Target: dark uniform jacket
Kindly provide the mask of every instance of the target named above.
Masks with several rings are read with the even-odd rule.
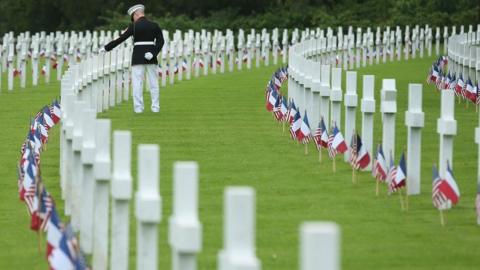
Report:
[[[137,42],[155,42],[155,45],[138,45],[134,46],[133,50],[131,63],[132,65],[149,64],[158,64],[157,59],[157,55],[161,50],[164,44],[164,40],[162,32],[160,28],[157,23],[152,22],[148,20],[144,17],[141,17],[135,22],[129,25],[126,31],[123,32],[118,39],[112,41],[105,46],[105,51],[110,51],[128,38],[128,37],[133,36],[134,43]],[[151,52],[153,54],[153,58],[151,60],[147,60],[144,56],[146,52]]]

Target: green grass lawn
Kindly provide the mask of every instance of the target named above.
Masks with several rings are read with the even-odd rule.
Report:
[[[359,184],[352,185],[350,166],[337,159],[337,172],[332,174],[332,163],[325,159],[320,165],[314,145],[310,145],[309,155],[305,157],[303,146],[297,145],[264,108],[264,86],[276,68],[272,66],[240,72],[221,74],[179,83],[174,86],[161,89],[161,114],[154,114],[148,111],[140,115],[134,115],[131,101],[99,115],[112,120],[114,130],[131,130],[133,135],[133,174],[136,179],[137,145],[141,143],[155,143],[161,146],[161,195],[163,199],[163,217],[160,227],[160,269],[170,269],[170,250],[167,243],[167,226],[172,206],[172,172],[174,160],[196,160],[200,167],[200,219],[203,225],[203,249],[199,257],[199,269],[216,270],[216,254],[222,248],[223,208],[223,191],[226,186],[247,185],[255,188],[257,197],[257,255],[262,260],[263,269],[284,270],[298,268],[298,250],[299,226],[303,221],[322,220],[335,221],[341,225],[341,234],[342,269],[478,269],[480,236],[474,209],[477,173],[477,146],[474,142],[474,129],[478,122],[474,107],[465,108],[464,104],[456,105],[455,116],[458,122],[458,134],[455,138],[453,169],[462,194],[459,205],[447,213],[447,226],[441,228],[438,213],[431,204],[431,165],[438,162],[439,136],[436,132],[436,121],[440,114],[440,94],[431,86],[424,86],[423,104],[425,115],[422,152],[422,195],[410,197],[410,211],[401,213],[398,195],[388,196],[384,185],[380,197],[375,197],[375,182],[369,173],[359,173]],[[17,89],[9,94],[3,89],[0,95],[1,119],[4,127],[0,143],[0,197],[0,226],[2,233],[0,240],[0,269],[45,269],[44,246],[42,242],[42,254],[38,254],[38,236],[29,230],[29,220],[25,207],[17,198],[15,166],[19,155],[18,150],[28,129],[29,117],[59,93],[59,83],[37,88]],[[361,97],[361,74],[376,74],[375,96],[377,101],[377,112],[375,116],[375,144],[381,139],[380,91],[382,78],[396,78],[398,91],[396,137],[397,162],[401,151],[406,145],[406,128],[404,124],[404,113],[407,107],[408,83],[423,83],[432,59],[418,59],[400,63],[396,62],[359,69],[359,97]],[[43,179],[61,207],[58,179],[58,127],[55,127],[47,150],[42,157]],[[130,269],[135,268],[135,225],[132,201],[130,244]],[[357,129],[361,128],[360,106],[357,112]],[[151,104],[146,93],[146,109]]]

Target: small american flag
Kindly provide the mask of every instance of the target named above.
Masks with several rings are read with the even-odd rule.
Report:
[[[393,157],[391,154],[389,170],[387,178],[388,188],[389,186],[389,191],[391,194],[392,190],[391,188],[392,182],[394,182],[397,174],[397,169],[394,163]]]
[[[317,149],[318,150],[320,151],[322,146],[321,139],[322,131],[321,122],[319,122],[319,124],[316,130],[315,131],[313,138]]]
[[[394,192],[403,187],[406,185],[406,179],[407,171],[404,154],[402,152],[402,155],[400,159],[399,164],[396,168],[395,175],[395,177],[391,179],[389,187],[390,192]]]
[[[350,156],[349,161],[352,167],[355,168],[357,167],[357,159],[358,155],[357,142],[357,135],[355,131],[352,135],[350,147]]]
[[[330,158],[334,158],[336,156],[337,152],[335,148],[333,146],[334,135],[332,131],[329,136],[328,143],[328,150]]]
[[[387,176],[388,171],[386,162],[384,154],[382,148],[381,144],[379,144],[377,150],[377,155],[374,163],[374,167],[372,170],[372,172],[377,180],[382,182],[386,181],[388,174]]]
[[[444,180],[441,179],[438,172],[437,168],[433,165],[432,176],[433,174],[432,191],[432,201],[434,206],[438,209],[446,209],[446,205],[447,199],[445,195],[441,191],[441,187],[443,183]]]

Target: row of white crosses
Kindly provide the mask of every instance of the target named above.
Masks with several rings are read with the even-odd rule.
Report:
[[[329,51],[318,49],[318,41],[306,40],[290,48],[289,59],[289,97],[293,98],[302,113],[306,110],[311,120],[311,126],[314,130],[321,116],[324,120],[327,127],[334,122],[341,128],[341,112],[342,90],[341,83],[342,73],[341,68],[330,68],[331,58]],[[408,129],[407,152],[407,195],[420,194],[421,135],[421,129],[424,125],[424,114],[422,110],[422,86],[418,84],[409,84],[409,96],[408,111],[405,112],[405,124]],[[460,34],[456,34],[455,28],[450,32],[454,35],[448,39],[449,69],[467,74],[472,78],[480,78],[480,51],[474,45],[479,43],[476,35],[469,26],[469,33],[463,33],[463,27],[460,27]],[[452,167],[453,139],[457,131],[457,125],[454,116],[454,91],[442,91],[441,102],[441,115],[437,123],[437,131],[440,137],[439,154],[439,172],[441,177],[445,176],[447,161]],[[397,112],[396,97],[397,93],[394,79],[384,79],[382,83],[380,107],[383,127],[382,138],[383,149],[385,154],[394,156],[395,140],[395,117]],[[372,154],[373,124],[373,115],[375,111],[374,88],[374,77],[366,74],[363,78],[363,97],[361,102],[362,118],[362,137],[367,150]],[[346,91],[344,96],[345,116],[344,132],[347,142],[351,137],[351,133],[355,128],[355,111],[357,106],[356,81],[356,72],[348,71],[346,75]],[[475,138],[480,145],[480,128],[477,128]],[[344,160],[349,160],[347,152]],[[480,169],[478,178],[480,184]]]
[[[279,29],[272,30],[272,36],[265,28],[258,34],[253,28],[245,41],[245,32],[241,28],[236,37],[232,30],[227,30],[225,34],[221,31],[208,32],[204,30],[197,32],[190,30],[183,33],[178,30],[174,32],[171,39],[168,31],[164,31],[165,44],[159,57],[161,68],[162,78],[161,82],[162,86],[166,86],[168,73],[169,83],[173,84],[176,78],[181,82],[185,69],[185,77],[188,81],[193,74],[198,78],[201,70],[204,75],[210,73],[225,73],[228,58],[228,70],[233,72],[237,60],[237,69],[241,71],[244,60],[249,70],[253,60],[256,55],[256,66],[259,67],[262,60],[268,66],[272,48],[278,50],[272,53],[274,64],[278,63],[277,54],[279,48],[278,35]],[[20,77],[20,85],[23,89],[26,85],[27,74],[26,69],[30,53],[33,74],[32,79],[33,86],[38,85],[39,73],[39,64],[43,64],[40,70],[45,76],[45,82],[49,83],[52,63],[56,60],[57,68],[57,80],[60,80],[66,62],[70,64],[81,61],[98,52],[99,48],[111,40],[119,37],[119,31],[110,31],[76,32],[72,31],[63,33],[59,32],[46,34],[46,32],[35,33],[32,37],[29,32],[21,33],[15,38],[13,32],[4,35],[0,48],[1,70],[4,72],[8,71],[8,89],[13,91],[14,83],[14,74],[18,73]],[[283,31],[283,48],[288,47],[288,30]],[[283,63],[286,64],[286,53],[284,53]],[[40,63],[40,56],[44,57],[44,61]],[[131,45],[131,39],[127,42]]]
[[[292,45],[296,43],[299,36],[301,42],[307,42],[306,58],[313,58],[323,63],[339,67],[345,70],[363,67],[377,63],[390,61],[397,60],[401,60],[403,52],[405,59],[416,57],[417,51],[423,57],[425,48],[431,57],[432,41],[432,29],[427,25],[421,29],[418,25],[411,29],[408,25],[405,29],[403,36],[401,28],[397,26],[394,30],[387,26],[382,33],[380,26],[376,28],[375,34],[369,26],[363,34],[361,28],[357,28],[355,34],[353,27],[349,27],[345,35],[342,27],[338,27],[336,34],[332,28],[323,29],[317,28],[316,30],[306,29],[299,34],[298,30],[292,31]],[[444,41],[445,43],[448,37],[448,28],[445,28]],[[437,29],[438,34],[441,30]]]
[[[235,65],[237,70],[242,70],[245,61],[247,69],[251,69],[253,59],[255,58],[256,67],[260,67],[261,61],[264,61],[265,65],[269,66],[270,52],[273,56],[273,64],[278,65],[278,52],[281,48],[279,44],[279,31],[277,28],[272,31],[272,36],[265,28],[258,34],[253,28],[245,38],[245,33],[243,29],[239,29],[238,34],[235,36],[234,32],[228,29],[224,32],[217,30],[211,32],[204,30],[197,32],[190,30],[184,33],[178,30],[173,33],[173,38],[170,38],[169,32],[165,30],[163,31],[165,43],[161,53],[160,62],[162,78],[161,82],[163,87],[167,85],[167,72],[169,79],[169,83],[174,84],[176,74],[178,82],[183,79],[183,71],[188,81],[193,76],[198,77],[201,73],[205,76],[210,73],[214,74],[218,72],[224,73],[228,65],[228,71],[231,72],[235,70]],[[283,48],[288,48],[288,31],[284,29],[283,36]],[[281,62],[286,64],[286,52]]]
[[[357,75],[355,71],[346,71],[346,92],[342,92],[342,67],[332,67],[328,64],[332,54],[326,50],[319,49],[318,42],[323,43],[322,38],[319,40],[305,40],[291,47],[289,54],[289,78],[288,83],[289,95],[300,109],[302,115],[306,109],[309,116],[312,132],[316,129],[318,123],[323,116],[327,130],[333,122],[344,132],[348,147],[353,130],[358,130],[355,117],[358,104],[357,89]],[[405,113],[405,124],[408,130],[407,153],[407,164],[409,172],[407,178],[407,194],[411,195],[420,193],[421,130],[424,125],[424,114],[422,110],[422,84],[410,84],[408,89],[409,97],[408,109]],[[383,79],[380,91],[381,96],[380,111],[382,115],[382,144],[387,160],[395,156],[395,126],[397,110],[396,97],[397,99],[396,79]],[[375,88],[373,75],[364,75],[362,87],[363,96],[361,100],[362,122],[361,128],[363,144],[372,156],[375,150],[373,146],[373,120],[376,107],[374,95]],[[451,143],[456,130],[453,115],[454,103],[450,102],[448,94],[442,94],[442,116],[439,120],[438,130],[441,137],[439,166],[442,174],[445,172],[446,160],[452,161],[451,149],[453,145]],[[345,109],[345,123],[342,127],[341,106],[343,101]],[[349,150],[345,155],[345,161],[349,160]],[[371,169],[370,165],[367,170]]]
[[[14,73],[20,74],[20,87],[25,89],[27,76],[27,62],[31,57],[32,80],[32,84],[35,88],[38,84],[40,72],[44,74],[45,83],[49,83],[52,63],[56,62],[57,74],[57,81],[61,79],[63,69],[65,62],[72,63],[77,62],[97,52],[100,45],[111,39],[111,31],[105,35],[105,31],[101,31],[99,37],[97,32],[67,32],[63,33],[58,31],[55,33],[40,32],[30,36],[30,32],[21,33],[15,38],[13,32],[6,33],[3,37],[0,52],[1,64],[0,69],[4,72],[8,71],[8,90],[13,90],[14,82]],[[40,62],[41,58],[43,58],[44,62]],[[39,71],[39,65],[42,66]]]
[[[60,185],[65,207],[65,215],[69,216],[73,227],[79,235],[81,251],[92,255],[92,265],[94,269],[129,269],[129,210],[133,187],[131,171],[132,138],[130,131],[113,131],[113,150],[110,150],[111,124],[109,119],[96,119],[96,114],[128,99],[128,89],[117,88],[117,76],[122,76],[129,64],[129,46],[121,47],[104,54],[91,54],[79,62],[70,66],[61,81],[62,125],[60,140]],[[198,165],[194,162],[177,162],[174,166],[174,180],[173,213],[169,220],[169,243],[172,248],[173,270],[197,270],[196,257],[202,246],[202,228],[198,215]],[[159,145],[138,145],[138,188],[135,194],[135,217],[137,224],[136,269],[158,269],[158,225],[162,219],[162,201],[160,196]],[[226,270],[241,269],[261,269],[261,264],[255,253],[255,191],[249,187],[230,187],[225,190],[224,231],[224,246],[218,256],[218,269]],[[306,223],[301,229],[301,270],[326,269],[336,270],[340,268],[339,228],[333,223]],[[125,56],[117,58],[127,62],[113,62],[109,59],[119,55]]]
[[[317,40],[317,47],[325,52],[322,62],[334,63],[338,61],[338,65],[345,69],[359,67],[361,62],[365,66],[369,57],[369,64],[373,64],[373,51],[377,52],[375,57],[376,63],[380,63],[381,51],[383,62],[387,61],[387,51],[390,51],[390,61],[397,53],[397,59],[401,60],[402,40],[402,31],[398,26],[395,31],[386,26],[383,34],[378,26],[375,35],[369,27],[363,34],[362,29],[358,28],[355,35],[352,27],[348,27],[348,33],[344,35],[343,30],[340,26],[335,37],[331,28],[325,30],[319,28],[302,30],[294,29],[291,34],[291,40],[289,45],[289,33],[285,28],[280,38],[280,31],[277,27],[270,32],[264,29],[257,33],[253,28],[248,34],[240,28],[236,35],[232,30],[209,32],[205,30],[198,32],[191,30],[185,32],[175,31],[171,39],[168,31],[164,31],[165,45],[159,57],[161,65],[162,81],[162,87],[167,85],[167,70],[169,74],[169,83],[173,84],[176,76],[180,82],[183,78],[183,70],[187,80],[191,78],[193,72],[195,77],[199,76],[203,68],[203,75],[210,73],[225,72],[228,60],[228,71],[234,71],[236,62],[237,70],[241,70],[245,61],[247,69],[251,69],[254,58],[256,68],[263,61],[265,65],[269,65],[271,54],[274,66],[279,63],[278,52],[282,52],[282,63],[286,65],[288,47],[300,41],[311,40]],[[57,68],[57,80],[60,80],[65,61],[72,63],[82,60],[97,52],[99,48],[112,39],[119,36],[119,31],[108,31],[51,33],[40,32],[31,36],[29,32],[21,33],[15,38],[12,32],[4,34],[0,51],[0,57],[2,61],[1,69],[5,72],[8,64],[8,89],[12,91],[14,83],[14,65],[16,61],[16,70],[21,72],[21,87],[26,87],[26,69],[29,51],[31,52],[33,73],[32,80],[33,86],[37,85],[39,56],[45,56],[45,63],[41,69],[45,76],[45,82],[49,83],[51,63],[56,58]],[[418,25],[412,29],[411,38],[409,28],[405,28],[405,57],[408,58],[410,45],[412,51],[412,58],[418,49],[423,58],[423,47],[431,48],[431,37],[432,29],[427,26],[420,29]],[[444,28],[444,43],[448,35],[448,28]]]
[[[474,82],[480,80],[480,76],[478,74],[480,67],[480,25],[478,25],[475,33],[472,27],[469,27],[469,31],[466,33],[461,33],[450,37],[449,41],[448,54],[449,65],[448,70],[457,74],[463,74],[463,79],[471,78]]]
[[[480,25],[477,25],[477,30],[475,33],[471,26],[466,34],[462,32],[449,38],[448,55],[448,68],[457,74],[462,73],[465,80],[468,77],[475,81],[480,81]],[[443,132],[443,143],[446,149],[444,152],[445,155],[451,155],[451,152],[447,151],[451,148],[452,141],[451,137],[456,134],[456,123],[453,119],[453,111],[448,111],[448,115],[452,116],[450,119],[446,118],[442,122],[442,130],[439,125],[439,131]],[[480,115],[479,117],[479,125],[475,130],[475,141],[479,146],[479,156],[477,176],[477,185],[480,186]],[[452,104],[454,98],[453,93],[447,95],[445,103]],[[448,127],[454,132],[444,132]],[[480,225],[480,217],[477,217],[477,224]],[[445,90],[442,93],[442,106],[443,104],[443,97]]]

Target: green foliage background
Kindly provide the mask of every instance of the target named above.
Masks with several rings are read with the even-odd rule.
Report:
[[[349,0],[232,0],[166,0],[146,1],[116,0],[97,1],[93,0],[73,1],[61,0],[57,1],[41,0],[1,0],[0,8],[4,13],[0,17],[0,34],[6,31],[40,31],[100,29],[123,29],[130,22],[125,10],[131,5],[137,3],[145,3],[148,17],[158,22],[162,28],[170,30],[205,29],[271,28],[276,27],[284,28],[305,27],[366,26],[428,24],[432,26],[455,25],[475,25],[480,23],[480,3],[474,0],[460,0],[456,1],[446,0],[361,0],[357,1]]]

